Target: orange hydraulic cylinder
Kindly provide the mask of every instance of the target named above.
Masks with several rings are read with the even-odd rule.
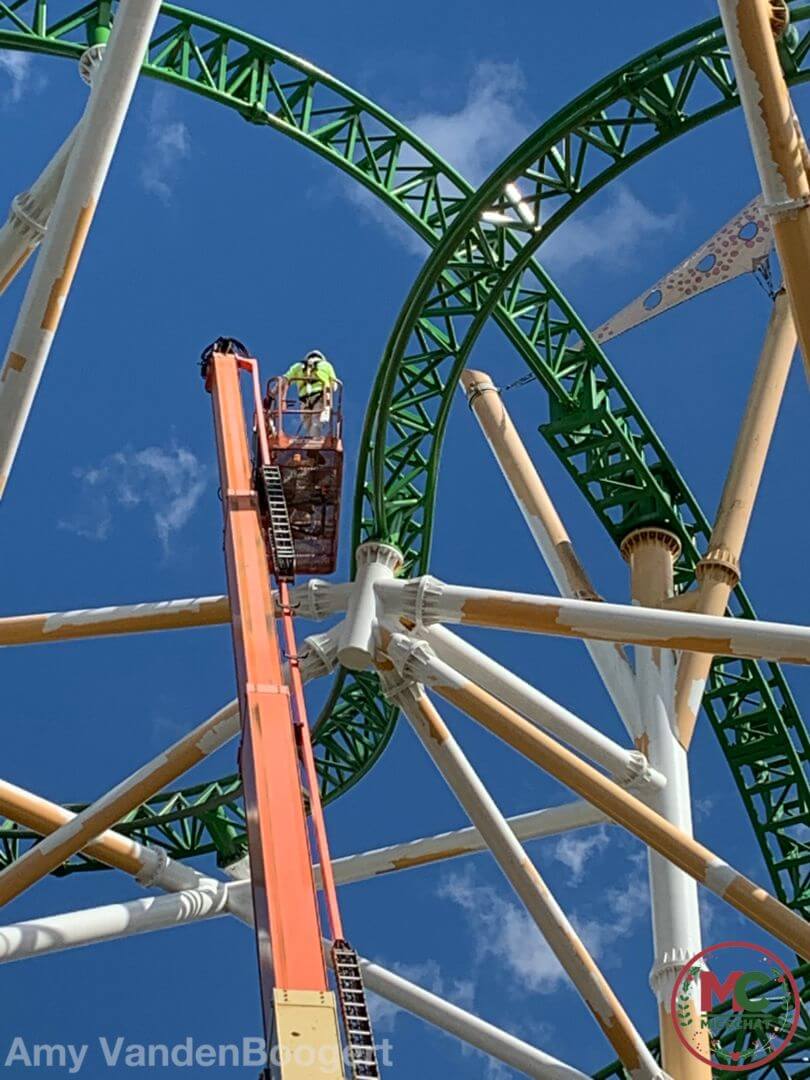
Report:
[[[240,760],[245,798],[255,917],[266,1031],[273,1031],[274,989],[325,991],[328,986],[321,945],[317,901],[307,834],[289,692],[282,674],[266,551],[253,484],[236,355],[215,353],[210,361],[207,378],[213,402],[225,523],[225,551],[243,735]]]

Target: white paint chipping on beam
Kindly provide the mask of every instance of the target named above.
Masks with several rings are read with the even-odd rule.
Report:
[[[209,607],[220,606],[228,599],[222,595],[142,603],[132,605],[112,606],[55,613],[45,616],[42,631],[45,635],[54,633],[66,627],[102,626],[106,623],[122,620],[149,621],[171,615],[190,613],[197,614]]]
[[[705,884],[712,892],[724,898],[726,893],[733,882],[739,878],[739,874],[724,860],[716,858],[708,865],[705,876]]]
[[[434,578],[387,582],[376,586],[387,621],[402,617],[428,626],[436,622],[458,623],[501,629],[647,645],[656,647],[805,665],[810,664],[810,627],[705,615],[695,613],[610,603],[595,603],[565,598],[444,584]],[[429,603],[420,603],[420,593],[424,597],[426,584],[430,588]]]
[[[485,851],[486,845],[479,831],[474,826],[338,858],[333,861],[333,868],[337,884],[348,884],[372,878]],[[612,824],[602,813],[583,800],[509,817],[507,822],[517,838],[524,841],[553,836],[594,825]],[[319,881],[319,867],[314,866],[315,879]]]

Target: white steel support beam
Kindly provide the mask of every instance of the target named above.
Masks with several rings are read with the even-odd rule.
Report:
[[[388,623],[403,617],[414,625],[442,622],[570,637],[613,641],[750,659],[766,659],[785,663],[810,664],[810,627],[761,621],[752,621],[608,603],[593,603],[569,599],[444,584],[431,576],[404,582],[389,582],[376,585]]]
[[[335,859],[333,865],[337,884],[350,884],[395,872],[485,851],[486,845],[476,828],[466,828]],[[107,830],[83,849],[87,856],[130,874],[146,887],[156,887],[171,891],[193,888],[208,879],[190,867],[172,860],[160,849],[153,849],[112,830]],[[507,821],[520,841],[556,836],[577,829],[611,822],[584,799],[511,817]],[[0,814],[44,837],[75,818],[75,813],[55,803],[7,781],[0,780]],[[247,875],[247,858],[228,867],[228,873],[239,879]],[[317,880],[321,879],[318,864],[312,867]],[[236,701],[225,707],[237,711]]]
[[[478,684],[521,714],[607,770],[623,787],[663,787],[666,782],[661,772],[650,769],[646,756],[641,750],[623,747],[447,629],[437,625],[423,630],[421,635],[430,643],[439,657],[461,674]]]
[[[644,803],[487,692],[461,676],[437,657],[428,644],[401,634],[395,634],[386,645],[386,651],[405,679],[424,683],[434,688],[444,698],[580,796],[586,799],[649,846],[670,860],[711,891],[806,959],[810,960],[810,926],[797,914]]]
[[[806,151],[778,54],[774,32],[784,31],[784,25],[773,26],[773,4],[768,0],[718,0],[719,7],[763,194],[763,208],[773,221],[774,236],[804,357],[806,371],[810,379],[810,182],[805,166]]]
[[[516,429],[490,376],[482,372],[466,370],[461,378],[471,408],[498,463],[526,523],[561,596],[597,602],[601,600],[575,550],[560,516]],[[612,643],[584,641],[605,686],[628,731],[634,736],[639,733],[639,711],[633,671],[623,648]]]
[[[100,70],[91,89],[90,99],[52,211],[50,222],[15,325],[0,378],[0,498],[4,491],[95,212],[160,7],[160,0],[121,0]]]
[[[0,297],[25,265],[29,257],[39,246],[44,236],[59,189],[62,185],[71,151],[76,144],[82,121],[79,121],[28,190],[16,195],[12,201],[8,219],[0,230]],[[88,85],[96,78],[106,45],[92,45],[83,53],[79,63],[80,76]]]
[[[477,854],[487,850],[487,846],[479,831],[473,827],[334,859],[333,864],[336,884],[344,885],[467,855]],[[584,800],[578,800],[570,803],[511,817],[506,820],[518,840],[525,841],[559,835],[569,831],[595,825],[611,824],[605,816]],[[319,868],[315,866],[315,875],[319,881]]]
[[[0,230],[0,296],[5,291],[40,243],[46,231],[53,207],[66,172],[69,157],[76,142],[82,121],[80,121],[30,188],[13,199],[7,221]],[[105,45],[95,45],[87,49],[80,59],[79,68],[81,76],[88,85],[96,78],[104,51]]]
[[[30,920],[0,928],[0,963],[32,958],[143,933],[196,923],[230,913],[248,925],[253,924],[248,881],[236,881],[222,886],[221,893],[212,893],[207,887],[192,889],[170,896],[143,899]],[[390,971],[361,957],[360,962],[365,986],[386,1000],[529,1076],[542,1080],[588,1080],[587,1075]],[[324,952],[327,963],[331,963],[331,942],[324,940]]]
[[[80,121],[30,188],[13,199],[7,221],[0,230],[0,296],[7,289],[44,237],[55,201],[65,175],[70,155],[76,142],[82,121]],[[95,45],[87,49],[80,59],[79,68],[82,78],[90,85],[96,78],[106,45]]]
[[[243,893],[245,902],[250,906],[249,885],[245,882],[219,883],[219,888],[202,887],[155,897],[146,897],[58,915],[42,917],[0,927],[0,963],[7,963],[201,921],[230,914],[233,895]]]
[[[381,966],[361,957],[360,964],[366,988],[423,1020],[526,1075],[537,1080],[588,1080],[587,1076],[579,1070],[555,1058]]]
[[[335,859],[333,865],[337,885],[349,884],[466,855],[473,855],[486,850],[486,844],[476,828],[466,828]],[[161,849],[153,849],[112,830],[107,830],[83,849],[87,856],[132,875],[143,885],[173,891],[194,888],[208,879],[185,864],[177,863],[166,856]],[[608,818],[584,800],[523,814],[507,819],[518,840],[525,841],[559,835],[566,832],[598,824],[611,824]],[[12,821],[44,836],[76,818],[74,812],[6,781],[0,779],[0,813]],[[247,858],[227,867],[230,875],[241,878],[247,874]],[[313,867],[316,880],[320,879],[318,864]],[[234,701],[229,707],[235,711],[238,704]]]
[[[371,541],[359,546],[356,553],[357,572],[348,603],[337,655],[340,663],[350,670],[365,670],[373,665],[377,612],[377,600],[374,587],[377,582],[391,580],[402,565],[402,556],[399,550],[392,545]]]
[[[13,198],[7,221],[0,229],[0,296],[6,290],[40,243],[46,231],[48,220],[66,169],[68,160],[77,136],[78,126],[68,136],[41,174],[28,190]]]
[[[651,1080],[660,1080],[664,1075],[610,986],[532,862],[528,857],[485,787],[435,708],[419,686],[405,685],[389,661],[380,661],[380,672],[386,694],[399,706],[455,796],[483,837],[495,860],[631,1076]]]
[[[700,1061],[685,1047],[676,1030],[677,1018],[672,1015],[671,999],[680,969],[702,950],[698,887],[695,880],[658,852],[648,849],[654,956],[650,982],[657,999],[663,1066],[680,1080],[712,1080],[711,1066]],[[678,739],[675,711],[675,675],[677,656],[672,650],[635,647],[636,666],[643,727],[642,745],[650,760],[668,778],[665,789],[650,793],[649,805],[686,835],[693,836],[690,788],[687,752]],[[625,538],[621,551],[630,564],[633,600],[648,606],[662,605],[674,595],[674,563],[680,553],[679,539],[663,529],[638,529]],[[692,1048],[708,1060],[710,1056],[707,1031],[701,1029],[699,992],[697,980],[687,1004],[692,1010],[697,1041]]]

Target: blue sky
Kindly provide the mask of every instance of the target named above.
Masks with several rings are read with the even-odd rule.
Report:
[[[353,462],[370,383],[393,321],[420,266],[421,254],[324,163],[292,142],[189,95],[143,82],[128,122],[3,505],[3,612],[9,614],[217,593],[225,588],[210,406],[195,366],[201,347],[222,332],[249,342],[269,375],[313,347],[324,349],[347,384],[347,457]],[[402,13],[372,2],[276,7],[209,0],[199,5],[330,70],[414,127],[475,183],[528,133],[575,94],[633,54],[715,13],[710,0],[663,6],[625,0],[619,17],[604,4],[506,8],[415,0]],[[3,651],[0,660],[6,710],[3,776],[61,802],[92,799],[234,696],[229,633],[224,629]],[[486,857],[346,887],[341,896],[349,933],[359,950],[590,1072],[614,1057]],[[243,927],[222,921],[4,968],[0,1061],[16,1033],[33,1042],[91,1042],[103,1033],[136,1042],[232,1041],[260,1030],[253,944]],[[757,181],[738,113],[699,131],[643,163],[572,221],[548,264],[588,322],[596,326],[696,247],[755,194]],[[768,299],[746,278],[646,325],[608,349],[708,513],[713,513],[768,314]],[[655,1028],[655,1007],[645,985],[651,959],[643,857],[638,843],[606,828],[530,845],[531,854],[582,931],[645,1035]],[[433,571],[447,580],[542,591],[553,587],[468,413],[459,401],[451,420],[444,457]],[[806,451],[806,386],[796,362],[745,555],[745,583],[763,617],[803,622],[809,598],[794,576],[808,523],[805,501],[796,497],[795,464]],[[404,725],[374,772],[328,812],[333,851],[344,854],[464,825],[463,814]],[[5,200],[28,185],[79,115],[85,90],[70,62],[0,56],[0,112]],[[480,632],[480,645],[618,739],[623,734],[582,645]],[[507,402],[602,593],[626,600],[626,568],[535,431],[548,407],[537,387],[511,393]],[[692,755],[698,836],[739,868],[765,882],[763,867],[713,736],[703,723]],[[403,1014],[381,1007],[377,1027],[395,1043],[393,1076],[504,1078],[514,1075]],[[448,719],[505,812],[516,813],[567,800],[566,792],[449,710]],[[7,909],[7,921],[135,897],[138,886],[113,872],[46,882]],[[487,331],[473,360],[504,384],[523,373],[503,338]],[[707,904],[706,943],[756,933],[727,909]],[[0,337],[8,339],[26,280],[21,278],[0,301]],[[234,745],[199,771],[200,778],[234,771]],[[790,671],[797,698],[807,703],[810,681]],[[97,1052],[81,1075],[108,1075]]]

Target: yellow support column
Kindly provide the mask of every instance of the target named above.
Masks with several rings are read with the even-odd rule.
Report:
[[[776,39],[785,29],[788,13],[785,5],[768,0],[718,0],[719,7],[737,80],[738,90],[745,116],[762,189],[764,210],[772,219],[776,244],[804,358],[806,373],[810,379],[810,180],[805,167],[806,151],[778,54]]]

